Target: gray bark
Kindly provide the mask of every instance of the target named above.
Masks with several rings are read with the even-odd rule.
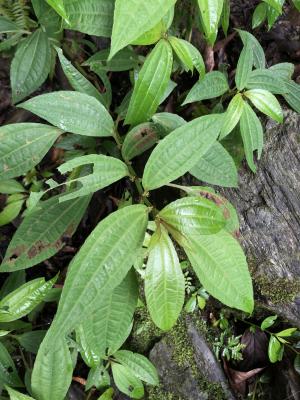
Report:
[[[294,324],[300,326],[300,170],[300,116],[294,112],[285,111],[285,122],[281,125],[268,120],[266,125],[264,154],[258,164],[258,170],[255,175],[246,167],[240,171],[240,181],[238,189],[226,189],[221,192],[232,202],[239,214],[241,225],[241,242],[247,255],[255,287],[257,304],[268,308]]]

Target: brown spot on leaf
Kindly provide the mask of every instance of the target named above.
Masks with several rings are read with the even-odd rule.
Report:
[[[13,249],[12,248],[11,254],[8,259],[7,262],[10,263],[14,263],[17,258],[23,254],[26,250],[26,246],[25,245],[22,245],[18,246]]]
[[[66,230],[63,235],[63,238],[65,238],[69,239],[73,234],[76,228],[76,225],[73,223],[71,223]],[[64,242],[64,239],[63,240]]]
[[[151,146],[155,144],[159,139],[155,131],[149,128],[144,128],[136,134],[137,146],[139,149],[143,149],[149,145]]]
[[[231,214],[230,213],[229,209],[225,206],[224,205],[223,214],[224,218],[226,219],[230,219]]]
[[[59,251],[63,244],[63,240],[59,239],[53,243],[45,243],[41,241],[37,241],[28,251],[27,254],[29,258],[30,259],[31,259],[37,256],[44,251],[50,248],[53,248]]]

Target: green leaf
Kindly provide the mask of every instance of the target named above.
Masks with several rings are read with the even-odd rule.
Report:
[[[124,393],[131,398],[136,399],[141,399],[144,395],[144,388],[141,380],[135,377],[129,369],[120,364],[112,363],[112,372],[115,384],[120,391]]]
[[[159,141],[160,137],[161,129],[158,124],[153,123],[149,122],[138,125],[131,130],[126,136],[122,146],[122,155],[124,159],[128,161],[137,156],[143,153],[155,145]]]
[[[10,400],[35,400],[32,397],[25,395],[22,393],[18,392],[11,388],[7,386],[5,387],[10,397]]]
[[[297,10],[300,11],[300,0],[292,0],[293,3]]]
[[[11,331],[2,330],[1,328],[0,333],[0,337],[3,337],[9,334]]]
[[[239,244],[230,234],[225,231],[221,231],[213,235],[199,236],[197,237],[189,236],[184,248],[193,268],[201,283],[208,292],[227,306],[239,309],[252,314],[254,305],[252,284],[245,256],[242,249]]]
[[[268,30],[270,30],[278,18],[281,14],[281,13],[277,11],[277,10],[272,7],[268,5],[267,8],[267,14],[268,26]]]
[[[36,31],[21,42],[12,61],[10,74],[11,78],[12,96],[13,102],[16,103],[22,100],[40,87],[46,79],[50,70],[50,60],[51,54],[49,42],[47,35],[41,29],[37,29]]]
[[[4,180],[22,175],[38,164],[45,155],[62,132],[58,129],[47,125],[35,123],[16,123],[18,124],[5,125],[0,128],[0,180]]]
[[[213,202],[202,197],[193,197],[189,196],[175,201],[166,206],[163,210],[159,212],[158,216],[167,229],[171,228],[170,231],[174,230],[187,237],[198,235],[208,235],[218,233],[225,225],[225,220],[222,209]]]
[[[269,328],[274,325],[274,324],[278,317],[277,316],[277,315],[273,316],[270,316],[264,319],[262,323],[261,324],[261,330],[265,330]]]
[[[17,181],[13,179],[10,179],[6,180],[1,180],[0,183],[0,193],[5,194],[12,194],[16,193],[25,192],[26,191],[22,185]]]
[[[10,272],[31,267],[49,258],[58,252],[64,245],[64,237],[71,237],[76,230],[79,223],[84,214],[90,199],[89,197],[81,198],[67,202],[59,203],[59,195],[38,204],[39,206],[26,216],[14,235],[10,243],[0,268],[0,272]]]
[[[64,6],[64,0],[46,0],[49,5],[56,11],[58,15],[62,17],[66,22],[66,23],[70,24],[69,23],[68,17]]]
[[[17,335],[17,339],[20,344],[25,350],[34,354],[37,354],[40,345],[43,340],[45,335],[47,331],[45,330],[38,330],[34,331],[26,332],[20,335]],[[45,295],[47,296],[50,292],[51,290]],[[44,297],[43,300],[44,302],[46,297]]]
[[[276,64],[274,65],[269,68],[269,71],[275,72],[279,77],[285,80],[289,80],[291,79],[293,74],[294,74],[295,67],[294,64],[285,62],[286,63],[282,63]]]
[[[56,51],[58,55],[62,68],[69,82],[73,89],[79,92],[84,93],[90,96],[94,97],[98,100],[105,106],[105,100],[101,94],[90,81],[83,76],[72,64],[63,54],[62,49],[55,47]]]
[[[110,376],[107,370],[104,366],[105,365],[101,365],[94,368],[90,369],[85,387],[85,391],[89,390],[90,389],[94,386],[98,389],[104,388],[110,385]]]
[[[286,329],[277,333],[276,332],[276,337],[288,337],[293,336],[291,335],[297,331],[297,328],[289,328],[287,329]]]
[[[48,293],[57,279],[56,277],[46,282],[44,278],[38,278],[33,280],[26,283],[3,298],[0,302],[0,322],[9,322],[14,321],[30,313],[38,304],[42,302],[44,298]]]
[[[199,80],[193,87],[186,98],[182,105],[185,105],[189,103],[215,98],[220,96],[227,92],[229,89],[228,81],[224,74],[218,71],[213,71],[206,74],[203,79]]]
[[[159,385],[159,380],[158,375],[155,367],[145,356],[125,350],[119,350],[114,354],[114,358],[121,364],[126,367],[138,378],[147,383],[151,385]]]
[[[275,336],[271,335],[269,342],[268,348],[268,352],[269,360],[272,362],[270,363],[275,363],[282,360],[283,352],[284,347],[282,343],[280,343],[278,339]]]
[[[215,185],[226,187],[237,187],[238,183],[238,176],[236,167],[233,159],[224,147],[218,142],[215,142],[208,151],[197,163],[189,172],[195,177],[199,180]]]
[[[228,134],[232,132],[232,131],[238,123],[242,115],[245,103],[243,99],[243,97],[241,93],[237,93],[231,100],[225,113],[222,127],[220,137],[220,139],[224,139]]]
[[[67,29],[71,29],[79,31],[86,34],[106,37],[110,37],[112,29],[114,8],[114,1],[110,0],[64,0],[64,5],[69,23],[64,27]]]
[[[295,82],[291,80],[286,80],[285,83],[287,87],[288,91],[288,93],[284,95],[283,96],[286,101],[296,112],[300,113],[300,85]]]
[[[196,296],[194,296],[192,295],[188,301],[186,303],[184,309],[187,313],[193,313],[195,311],[197,304],[197,300]]]
[[[300,354],[297,354],[294,360],[294,366],[295,370],[299,375],[300,373]],[[300,5],[299,3],[299,7],[300,9]]]
[[[226,36],[227,36],[230,22],[230,0],[224,0],[223,8],[222,12],[221,21],[222,28],[225,35]]]
[[[77,134],[88,136],[98,136],[103,137],[112,135],[114,130],[114,124],[110,115],[103,105],[93,97],[86,94],[73,91],[59,91],[37,96],[23,103],[19,106],[35,114],[56,126],[66,131]]]
[[[22,387],[24,386],[19,377],[17,373],[17,371],[14,362],[11,357],[5,346],[0,341],[0,379],[1,385],[8,385],[12,387]]]
[[[184,67],[185,71],[193,71],[194,68],[193,61],[190,54],[189,49],[186,45],[185,43],[186,41],[182,39],[172,36],[171,35],[168,39],[172,47],[178,58]]]
[[[256,172],[256,166],[254,162],[253,156],[253,152],[257,150],[257,155],[258,159],[260,159],[262,152],[264,140],[263,133],[263,129],[260,120],[250,106],[245,102],[243,112],[241,116],[240,123],[240,130],[244,146],[247,163],[253,172]]]
[[[267,16],[267,5],[264,3],[260,3],[255,9],[252,18],[252,29],[254,29],[258,27],[266,20]]]
[[[185,284],[184,276],[182,272],[176,250],[164,227],[160,226],[153,239],[155,243],[151,248],[149,254],[145,276],[145,293],[148,309],[151,317],[155,324],[162,330],[167,331],[171,329],[175,324],[178,318],[184,304]]]
[[[132,269],[127,275],[120,285],[106,295],[101,297],[101,301],[97,301],[97,307],[93,313],[89,318],[85,319],[76,332],[76,337],[80,344],[83,350],[82,355],[86,363],[91,367],[95,367],[105,356],[113,354],[120,348],[127,338],[130,332],[133,316],[138,300],[138,285],[135,273]]]
[[[22,320],[18,320],[16,321],[5,323],[0,323],[0,329],[7,329],[11,331],[16,330],[31,330],[32,328],[32,324],[28,322],[20,321]]]
[[[43,342],[39,350],[35,361],[31,379],[31,383],[33,395],[39,400],[63,400],[65,397],[72,380],[73,365],[71,355],[65,338],[62,335],[56,339],[56,343],[52,344],[51,349],[45,350],[46,346],[46,342]]]
[[[9,274],[1,288],[0,293],[0,297],[1,299],[5,297],[5,296],[13,291],[25,283],[26,281],[25,271],[21,270],[22,271],[13,272]]]
[[[16,201],[14,201],[6,205],[2,211],[0,213],[0,227],[10,223],[11,222],[18,216],[22,208],[24,203],[24,199]]]
[[[62,288],[53,288],[47,295],[44,300],[44,302],[57,302],[59,301],[62,290]]]
[[[100,396],[98,400],[113,400],[114,391],[113,388],[110,388],[108,389]]]
[[[0,33],[12,33],[20,31],[20,29],[18,25],[14,22],[8,19],[3,16],[0,16]]]
[[[93,193],[121,179],[126,176],[129,176],[128,166],[117,158],[100,155],[92,154],[90,155],[86,155],[74,158],[61,165],[58,169],[61,174],[64,174],[76,168],[92,164],[93,166],[93,172],[90,174],[70,180],[65,183],[67,186],[72,185],[76,182],[80,184],[79,189],[65,194],[59,198],[60,202],[66,201]]]
[[[115,4],[114,19],[112,35],[112,39],[110,57],[111,58],[120,50],[136,40],[144,33],[148,31],[156,25],[168,12],[172,8],[176,2],[176,0],[148,0],[146,3],[138,0],[128,0],[125,2],[122,0],[116,0]],[[138,14],[139,18],[135,18]]]
[[[280,14],[282,13],[282,7],[283,1],[279,0],[262,0],[266,3],[273,8]]]
[[[199,10],[200,8],[201,19],[206,39],[210,45],[213,45],[215,41],[217,36],[218,28],[219,23],[223,8],[223,0],[198,0]]]
[[[245,47],[246,44],[248,40],[252,44],[253,50],[253,63],[256,69],[257,68],[265,68],[266,62],[264,51],[258,40],[255,37],[255,36],[250,33],[246,31],[240,30],[238,30],[237,29]]]
[[[288,92],[288,91],[283,79],[279,76],[274,80],[274,72],[270,69],[256,69],[250,73],[249,78],[246,85],[247,89],[263,89],[268,91],[274,94],[284,94]]]
[[[181,187],[189,196],[199,196],[208,198],[215,202],[222,210],[224,216],[226,220],[225,230],[235,236],[239,230],[239,221],[237,213],[235,209],[231,203],[225,198],[216,193],[214,189],[206,187],[197,186],[195,187]]]
[[[163,34],[167,33],[167,32],[171,26],[173,22],[175,13],[175,2],[174,4],[163,17],[161,21],[162,21],[164,27],[163,32]]]
[[[10,49],[15,46],[20,42],[22,35],[22,33],[21,32],[17,32],[9,37],[9,38],[0,42],[0,52],[9,50]]]
[[[168,135],[170,133],[174,130],[185,124],[186,124],[186,122],[183,118],[176,114],[165,112],[161,112],[163,113],[158,113],[153,116],[152,118],[153,122],[159,125],[164,131],[164,136]]]
[[[167,41],[162,39],[158,43],[148,56],[138,76],[130,102],[125,122],[127,124],[131,124],[135,125],[147,121],[155,113],[169,82],[172,69],[173,60],[172,49],[170,45]]]
[[[116,72],[130,70],[138,67],[139,60],[137,54],[130,48],[126,48],[119,51],[112,59],[108,60],[109,54],[109,49],[102,50],[96,53],[81,65],[86,65],[91,66],[96,64],[99,67],[105,71],[111,71]]]
[[[38,19],[38,21],[45,29],[46,35],[47,33],[48,38],[54,39],[60,41],[62,37],[62,25],[61,18],[55,10],[44,0],[31,0],[33,8],[35,14]],[[52,58],[54,55],[52,51]]]
[[[170,96],[170,95],[177,86],[177,83],[175,82],[170,79],[168,82],[167,86],[160,100],[159,106],[160,105]]]
[[[143,178],[143,185],[146,190],[153,190],[171,182],[184,174],[192,168],[197,162],[209,149],[213,145],[221,130],[222,116],[215,114],[197,118],[190,122],[175,130],[163,139],[153,151],[145,167]]]
[[[191,58],[194,66],[198,72],[201,78],[203,78],[205,75],[206,69],[204,61],[202,56],[198,49],[189,42],[187,41],[185,41],[184,45],[188,48],[190,55]]]
[[[249,76],[252,70],[253,62],[253,48],[252,43],[248,40],[244,46],[239,58],[237,66],[236,74],[235,79],[236,84],[239,91],[243,90],[246,86],[249,78]]]
[[[248,98],[249,98],[256,108],[260,110],[260,111],[273,119],[281,124],[283,121],[283,112],[281,107],[278,101],[274,95],[267,90],[259,89],[253,89],[248,91],[243,94]]]
[[[160,40],[163,36],[165,31],[163,21],[161,20],[152,28],[143,34],[133,41],[132,40],[131,44],[136,45],[149,45],[154,44]]]
[[[83,314],[86,318],[96,309],[99,301],[122,282],[134,262],[136,254],[143,241],[148,220],[148,209],[142,205],[135,205],[123,208],[111,214],[97,225],[97,226],[87,239],[73,260],[65,281],[57,313],[50,329],[50,336],[53,340],[64,333],[69,331],[78,326],[82,319]]]

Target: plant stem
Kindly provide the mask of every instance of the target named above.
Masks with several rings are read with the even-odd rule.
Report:
[[[122,140],[118,132],[117,128],[116,126],[113,133],[113,137],[115,140],[119,149],[123,148],[122,147]]]
[[[25,367],[26,367],[29,371],[30,367],[27,362],[23,352],[21,346],[19,346],[19,349],[21,357]]]
[[[89,400],[91,397],[93,393],[93,392],[92,388],[88,393],[86,399],[87,400]]]
[[[141,199],[141,202],[150,207],[153,208],[153,206],[147,198],[144,191],[140,180],[137,176],[136,172],[135,171],[130,163],[127,163],[128,169],[131,174],[133,182],[134,182]]]
[[[255,383],[252,396],[252,400],[255,400],[256,393],[258,381],[258,378],[257,380],[256,378]]]

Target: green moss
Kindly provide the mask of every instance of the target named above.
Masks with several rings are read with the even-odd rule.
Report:
[[[216,330],[208,325],[203,319],[196,314],[192,314],[192,321],[195,326],[201,335],[205,338],[208,344],[212,347],[217,335]]]
[[[208,393],[208,400],[225,400],[228,398],[225,394],[223,389],[220,383],[214,383],[208,382],[203,380],[201,383],[201,390],[202,390]]]
[[[138,352],[144,354],[148,352],[156,341],[163,335],[162,331],[154,325],[152,321],[146,308],[139,308],[136,312],[134,318],[134,325],[131,336],[130,343],[130,347],[132,351]]]
[[[186,367],[186,365],[189,365],[194,375],[197,375],[197,366],[194,357],[194,351],[189,338],[187,334],[185,320],[183,315],[178,321],[174,328],[166,335],[165,339],[168,345],[173,348],[173,359],[176,364],[180,367]]]
[[[164,391],[160,386],[158,387],[149,387],[147,391],[148,393],[147,400],[185,400],[181,398],[183,397],[179,397],[170,392],[168,392]]]
[[[199,370],[194,358],[194,350],[187,332],[186,320],[187,316],[182,314],[176,325],[171,331],[165,334],[154,325],[146,309],[142,308],[137,310],[135,317],[135,321],[133,331],[130,342],[130,349],[137,352],[146,354],[153,346],[155,342],[163,336],[165,341],[173,350],[172,358],[177,366],[183,370],[189,367],[192,374],[198,385],[200,392],[208,393],[208,400],[221,400],[226,399],[222,386],[218,383],[212,383],[207,381],[205,376]],[[201,334],[209,344],[213,344],[215,334],[213,329],[209,327],[199,313],[188,314],[188,317]],[[164,390],[160,385],[159,387],[147,387],[147,395],[144,399],[151,400],[186,400],[172,392]]]
[[[260,275],[255,277],[254,282],[258,292],[267,299],[274,304],[279,304],[293,302],[295,298],[300,292],[300,280],[292,280],[285,278],[275,277],[271,280],[265,276]]]
[[[188,392],[186,398],[182,398],[182,397],[170,392],[165,391],[162,387],[158,386],[159,387],[147,387],[147,395],[146,399],[149,400],[186,400],[188,397]],[[226,400],[227,398],[224,394],[223,390],[220,384],[216,383],[203,382],[203,384],[199,386],[199,391],[207,393],[208,395],[207,400]]]
[[[225,400],[226,398],[221,384],[207,381],[206,377],[200,372],[194,357],[194,350],[188,335],[184,314],[179,320],[175,327],[166,335],[165,340],[173,349],[173,360],[178,366],[184,368],[189,367],[193,376],[197,381],[200,391],[208,394],[208,400]],[[197,313],[189,315],[198,330],[205,338],[208,343],[212,344],[214,340],[214,336],[213,331],[199,315]]]
[[[270,277],[270,271],[268,271],[268,265],[264,266],[265,274],[262,274],[258,268],[255,259],[248,258],[248,264],[251,275],[253,280],[255,292],[264,297],[268,300],[274,304],[281,304],[293,302],[296,296],[299,296],[300,292],[300,278],[292,280],[284,277]]]

